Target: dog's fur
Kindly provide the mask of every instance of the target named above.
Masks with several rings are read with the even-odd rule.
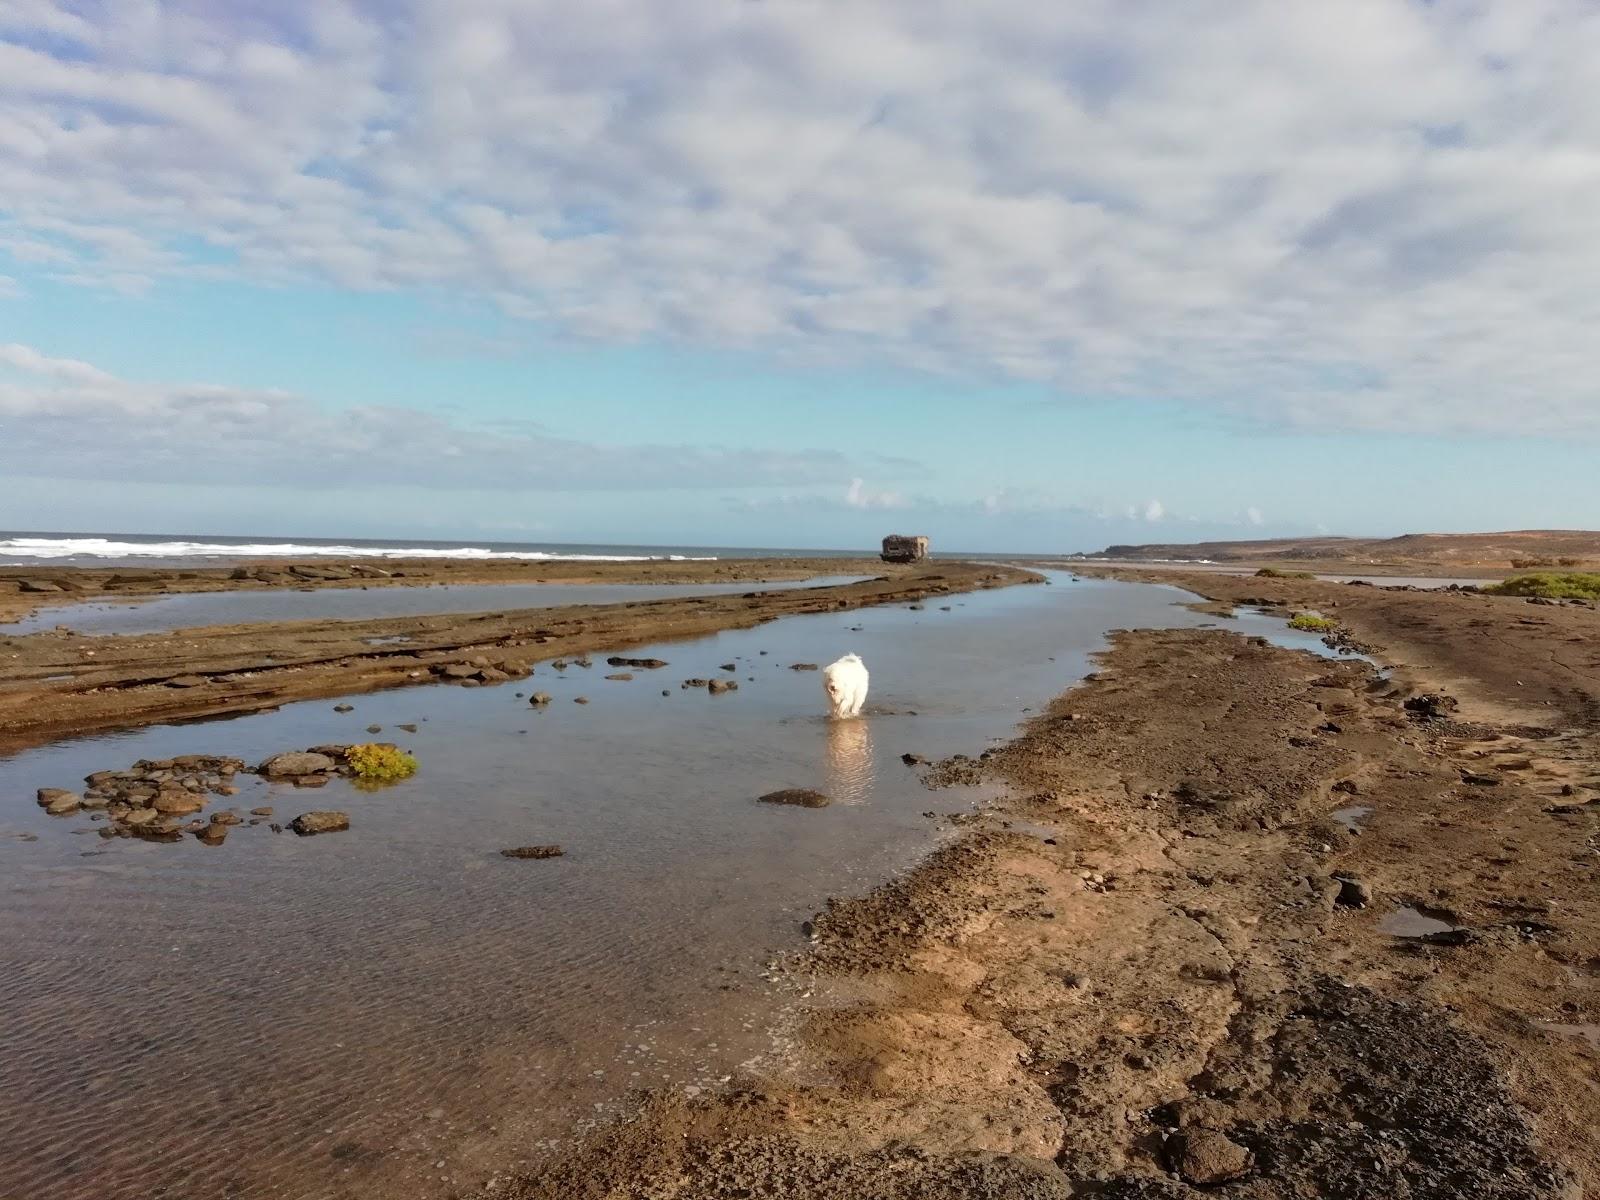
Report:
[[[850,653],[827,666],[822,673],[823,685],[828,698],[832,715],[836,718],[846,718],[858,716],[867,697],[869,677],[866,667],[856,654]]]

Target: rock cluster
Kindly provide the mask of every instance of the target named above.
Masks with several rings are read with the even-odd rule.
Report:
[[[177,842],[188,832],[211,845],[222,843],[231,827],[244,823],[245,818],[232,809],[217,810],[204,820],[199,815],[214,798],[238,795],[237,776],[255,774],[269,782],[312,788],[324,786],[332,779],[354,775],[346,745],[328,745],[274,755],[253,768],[238,758],[208,755],[182,755],[167,759],[143,759],[122,771],[104,770],[88,775],[82,793],[59,788],[39,788],[36,801],[49,815],[64,816],[90,809],[103,823],[101,837],[136,837],[146,840]],[[348,817],[341,813],[307,813],[289,824],[299,834],[349,828]],[[271,815],[271,808],[252,808],[251,825]]]
[[[433,664],[430,670],[435,677],[446,682],[453,682],[461,686],[473,687],[525,678],[532,674],[532,669],[526,662],[510,659],[494,661],[482,656],[475,656],[461,661]]]

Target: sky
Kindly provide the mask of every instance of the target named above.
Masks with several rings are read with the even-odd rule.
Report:
[[[0,0],[0,529],[833,547],[867,546],[888,531],[927,533],[941,549],[1073,552],[1119,543],[1285,535],[1600,526],[1600,106],[1592,102],[1600,7],[1587,1],[989,0],[408,0]]]

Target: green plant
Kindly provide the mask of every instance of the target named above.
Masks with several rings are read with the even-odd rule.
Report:
[[[1600,572],[1540,572],[1509,578],[1499,583],[1482,586],[1479,590],[1489,594],[1557,599],[1583,599],[1600,602]]]
[[[414,774],[418,765],[415,757],[393,745],[378,743],[365,743],[351,746],[346,752],[346,758],[358,783],[370,786],[380,786],[407,778]]]
[[[1312,613],[1301,612],[1294,615],[1288,623],[1290,628],[1301,631],[1321,633],[1331,632],[1337,628],[1337,621],[1331,618]]]
[[[1272,567],[1262,567],[1254,574],[1258,577],[1269,578],[1302,579],[1312,579],[1316,576],[1312,572],[1284,570]]]

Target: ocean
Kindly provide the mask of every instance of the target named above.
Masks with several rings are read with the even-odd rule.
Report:
[[[844,551],[763,547],[729,547],[509,542],[468,539],[437,540],[404,538],[389,539],[195,535],[14,531],[0,531],[0,566],[49,564],[69,566],[181,566],[212,565],[236,559],[339,557],[432,558],[468,560],[587,561],[712,561],[722,558],[805,557],[842,557],[876,553],[876,546]]]

